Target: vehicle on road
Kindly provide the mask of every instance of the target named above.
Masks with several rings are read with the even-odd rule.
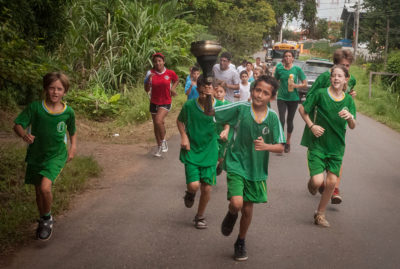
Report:
[[[301,99],[304,99],[306,94],[320,74],[324,73],[325,72],[331,68],[334,64],[330,61],[326,59],[318,58],[313,58],[306,61],[301,65],[298,65],[301,67],[307,78],[307,89],[298,89],[299,94]]]
[[[283,57],[283,53],[288,50],[293,52],[296,60],[298,58],[300,54],[300,46],[297,42],[293,41],[285,41],[283,42],[279,42],[275,43],[272,47],[268,49],[265,57],[265,61],[267,62],[271,62],[277,59],[282,59]]]

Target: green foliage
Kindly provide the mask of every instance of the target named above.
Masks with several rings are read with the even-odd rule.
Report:
[[[357,95],[355,99],[357,110],[358,111],[375,119],[400,132],[400,94],[390,92],[387,87],[383,86],[379,81],[373,82],[372,87],[372,98],[368,98],[369,92],[369,78],[363,69],[360,66],[352,65],[350,72],[356,78],[357,82],[355,89],[357,91]]]
[[[282,34],[282,38],[285,40],[292,40],[296,41],[300,39],[300,34],[293,31],[287,28],[284,28]]]
[[[35,191],[33,187],[24,184],[25,165],[24,158],[27,147],[14,143],[3,144],[0,144],[0,211],[0,252],[7,250],[7,248],[32,236],[32,234],[27,234],[30,225],[36,221],[38,215],[35,200]],[[95,160],[91,157],[77,157],[66,165],[59,179],[57,179],[53,187],[54,201],[52,208],[53,214],[58,214],[67,208],[72,195],[85,187],[88,178],[98,176],[101,170]]]
[[[329,26],[328,28],[328,23],[327,19],[318,19],[315,27],[314,38],[317,39],[323,39],[323,38],[327,39],[328,37],[328,32]]]
[[[360,41],[369,42],[369,47],[370,51],[375,53],[384,50],[386,39],[386,33],[387,21],[389,21],[390,30],[389,31],[389,49],[400,49],[400,37],[399,33],[400,25],[400,16],[397,15],[400,13],[400,1],[396,0],[365,0],[363,3],[363,8],[366,12],[361,16],[360,29]]]
[[[317,22],[317,26],[316,23],[316,18],[317,12],[316,1],[314,0],[302,0],[302,17],[303,21],[302,26],[303,29],[307,30],[311,37],[315,36],[318,33],[320,35],[323,33],[319,32],[322,29],[319,29],[321,26],[318,28],[318,22],[320,19]],[[326,28],[326,33],[327,31],[327,26]]]
[[[387,72],[400,74],[400,50],[399,50],[391,52],[388,56],[387,71]],[[390,77],[386,76],[382,78],[383,84],[389,88],[391,92],[395,92],[400,93],[400,77]]]

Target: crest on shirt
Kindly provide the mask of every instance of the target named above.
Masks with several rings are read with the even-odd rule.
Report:
[[[167,75],[166,75],[163,77],[167,80],[169,80],[170,77]]]
[[[269,129],[266,125],[262,130],[262,134],[265,135],[269,134]]]
[[[65,132],[66,126],[65,122],[62,121],[58,123],[57,126],[57,131],[61,133]]]

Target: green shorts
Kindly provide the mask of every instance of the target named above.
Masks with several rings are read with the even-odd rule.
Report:
[[[185,166],[186,184],[190,184],[189,183],[198,181],[206,183],[210,185],[216,185],[216,165],[214,166],[205,167],[201,167],[191,164],[185,164]]]
[[[253,181],[247,180],[241,176],[233,173],[227,173],[227,184],[228,188],[227,197],[229,201],[232,196],[243,196],[243,201],[247,202],[258,203],[267,203],[267,189],[266,180],[258,181]]]
[[[44,167],[38,165],[28,164],[27,165],[25,179],[25,184],[27,184],[40,185],[41,183],[42,178],[45,177],[54,182],[55,180],[61,172],[63,168],[63,166],[56,164],[48,165]]]
[[[340,176],[340,170],[342,163],[342,157],[344,156],[328,156],[320,151],[316,150],[308,150],[307,154],[309,173],[310,171],[310,176],[312,176],[323,173],[324,171],[328,171],[334,174],[338,177]]]

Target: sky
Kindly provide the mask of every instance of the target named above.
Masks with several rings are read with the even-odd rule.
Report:
[[[317,17],[320,18],[324,18],[328,20],[329,21],[340,21],[340,17],[344,6],[345,1],[346,3],[350,2],[350,4],[355,4],[357,0],[316,0],[319,5],[317,8]],[[300,29],[301,21],[294,21],[289,24],[289,28],[294,30],[296,29]],[[364,0],[360,0],[360,4],[362,4]]]

